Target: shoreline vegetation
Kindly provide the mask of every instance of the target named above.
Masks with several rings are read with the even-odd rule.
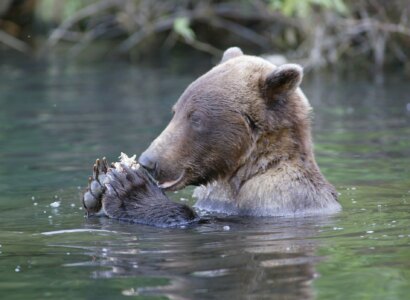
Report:
[[[30,55],[45,56],[56,51],[59,46],[64,45],[65,51],[70,57],[77,57],[102,41],[110,42],[110,47],[98,54],[107,57],[114,56],[138,61],[149,55],[180,48],[190,48],[214,57],[219,56],[228,46],[237,45],[251,53],[271,55],[280,54],[306,67],[316,69],[344,64],[354,64],[371,70],[380,71],[387,67],[398,67],[408,74],[410,70],[410,6],[408,0],[303,0],[234,1],[154,0],[3,0],[0,4],[0,50],[9,48]]]

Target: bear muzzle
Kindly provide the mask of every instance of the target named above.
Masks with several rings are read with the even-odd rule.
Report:
[[[183,184],[185,177],[185,170],[182,170],[179,175],[177,174],[165,174],[168,173],[163,171],[165,170],[161,170],[161,167],[159,163],[159,159],[156,158],[148,149],[142,153],[138,160],[139,164],[148,171],[151,176],[156,182],[159,187],[163,189],[170,190],[174,190],[179,189],[185,187],[185,184]]]

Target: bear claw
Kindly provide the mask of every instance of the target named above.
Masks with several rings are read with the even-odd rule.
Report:
[[[103,173],[107,173],[108,169],[108,162],[106,158],[107,157],[103,157],[102,162],[102,171]]]

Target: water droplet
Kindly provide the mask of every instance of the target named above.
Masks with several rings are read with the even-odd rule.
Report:
[[[371,230],[370,230],[365,232],[369,234],[371,234],[375,232]]]
[[[129,288],[131,289],[127,289],[122,291],[122,295],[127,296],[137,296],[140,294],[133,288]]]
[[[47,217],[50,219],[53,217],[50,215]]]
[[[36,206],[39,204],[36,202],[34,202],[33,205]]]
[[[70,203],[72,204],[69,206],[74,207],[76,206],[75,203]]]
[[[50,206],[54,208],[58,208],[60,206],[61,202],[62,201],[57,201],[50,203]]]
[[[230,226],[226,225],[224,227],[223,225],[223,230],[228,231],[230,230]]]
[[[21,270],[21,268],[18,264],[15,269],[15,272],[20,272]]]
[[[34,201],[35,199],[34,195],[33,197],[32,195],[31,200]]]

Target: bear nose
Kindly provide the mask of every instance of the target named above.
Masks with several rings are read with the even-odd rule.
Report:
[[[156,162],[154,158],[149,154],[145,150],[140,156],[138,160],[139,164],[149,171],[151,171],[155,170],[156,164]]]

